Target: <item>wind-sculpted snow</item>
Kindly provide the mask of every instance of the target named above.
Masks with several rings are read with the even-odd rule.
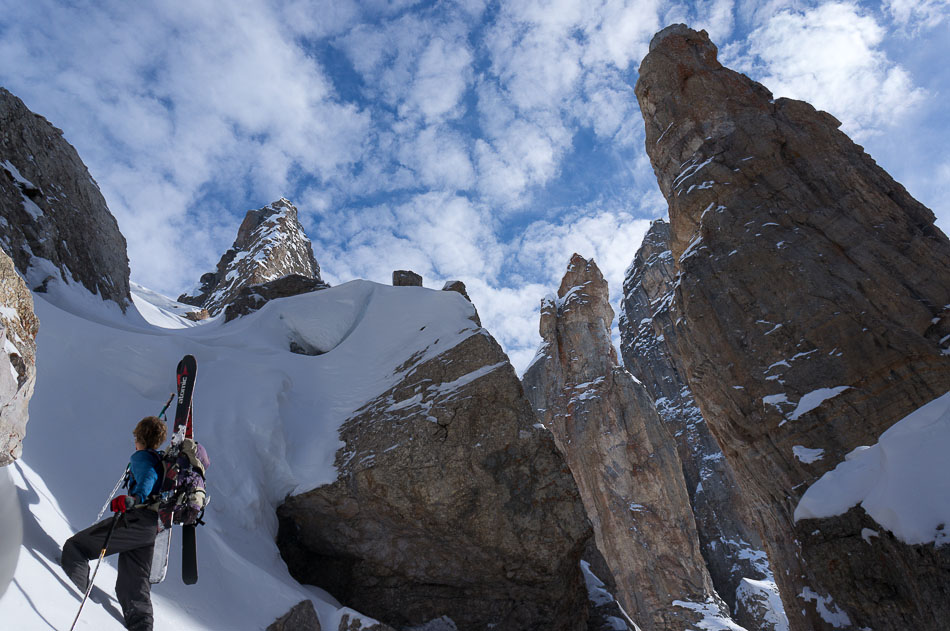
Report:
[[[289,575],[273,541],[277,531],[275,508],[289,493],[305,491],[336,479],[334,456],[341,444],[338,434],[339,423],[401,379],[397,373],[412,353],[422,360],[452,347],[475,333],[474,308],[460,294],[416,288],[394,288],[356,280],[329,290],[272,301],[255,313],[227,324],[219,317],[196,326],[177,315],[174,302],[155,296],[137,296],[134,304],[151,306],[124,316],[79,289],[57,293],[57,307],[38,295],[35,308],[43,324],[38,338],[37,385],[31,404],[31,428],[21,460],[11,470],[24,520],[24,542],[13,581],[0,603],[0,627],[25,631],[68,627],[78,605],[78,596],[58,568],[57,556],[66,537],[90,523],[132,453],[131,429],[141,417],[157,413],[174,386],[174,367],[184,353],[195,354],[199,366],[194,406],[197,439],[207,447],[213,462],[208,481],[211,504],[198,536],[200,580],[193,588],[181,584],[178,541],[174,541],[168,580],[153,589],[157,627],[212,631],[263,628],[305,598],[313,601],[324,629],[337,629],[343,609],[321,590],[300,585]],[[87,603],[77,628],[92,631],[121,629],[112,587],[115,577],[113,556],[100,571],[94,596],[106,604]],[[325,354],[305,357],[288,351],[294,335],[320,348]]]
[[[852,452],[834,469],[826,473],[805,492],[794,512],[795,521],[843,514],[859,502],[872,518],[906,543],[946,545],[950,540],[947,525],[950,521],[950,478],[947,474],[947,456],[950,451],[950,391],[915,411],[886,430],[875,445],[859,447]]]

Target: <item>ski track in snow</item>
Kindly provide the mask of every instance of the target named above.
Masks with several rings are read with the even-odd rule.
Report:
[[[196,325],[177,314],[194,309],[134,285],[134,306],[125,314],[78,287],[53,286],[49,294],[34,297],[41,324],[37,342],[37,380],[22,458],[0,477],[0,500],[15,493],[23,513],[23,542],[13,580],[0,598],[2,628],[26,631],[69,628],[81,598],[57,565],[63,541],[91,523],[133,450],[131,430],[141,417],[157,413],[174,388],[174,368],[183,354],[195,354],[199,365],[194,401],[195,435],[209,451],[207,525],[198,529],[199,582],[187,587],[180,580],[180,530],[174,533],[167,580],[152,589],[156,628],[196,631],[262,629],[303,599],[312,600],[324,629],[336,629],[343,614],[355,615],[322,590],[298,584],[289,574],[274,541],[277,529],[275,509],[288,493],[305,491],[334,480],[339,425],[355,410],[388,389],[401,377],[395,371],[416,350],[423,362],[482,331],[469,318],[475,314],[469,302],[456,293],[413,287],[391,287],[356,280],[331,289],[273,301],[257,312],[226,324],[220,316]],[[87,631],[122,630],[114,593],[116,556],[106,559],[95,580],[97,602],[87,602],[76,629]],[[17,542],[13,529],[4,528],[0,562],[0,579]],[[326,354],[309,357],[288,352],[290,339],[303,339]]]

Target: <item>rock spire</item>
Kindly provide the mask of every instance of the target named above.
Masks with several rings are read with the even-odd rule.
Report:
[[[316,282],[313,289],[325,286],[320,276],[320,268],[314,257],[311,243],[298,220],[297,208],[287,199],[282,198],[268,206],[255,210],[249,210],[239,228],[237,237],[232,246],[221,258],[215,271],[202,275],[200,289],[194,294],[184,294],[177,299],[181,302],[205,308],[214,316],[240,297],[244,303],[254,296],[254,290],[246,291],[250,286],[262,285],[292,275]],[[265,293],[291,295],[269,286]],[[249,312],[246,306],[238,310],[243,313]],[[302,285],[299,278],[294,286]],[[256,306],[263,304],[259,299]]]
[[[676,334],[670,312],[676,281],[676,272],[670,246],[669,224],[658,219],[651,225],[626,275],[620,320],[621,352],[625,367],[646,387],[655,402],[658,413],[676,442],[705,560],[717,592],[728,604],[737,622],[750,631],[783,629],[784,614],[769,564],[757,531],[746,511],[735,475],[711,433],[670,351]]]
[[[934,215],[913,198],[840,130],[836,118],[801,101],[773,97],[765,87],[722,66],[707,35],[677,24],[657,33],[641,66],[635,91],[645,123],[647,151],[669,208],[672,258],[677,273],[671,313],[675,360],[755,512],[793,630],[943,628],[950,613],[947,579],[950,563],[946,547],[904,545],[892,537],[862,538],[863,529],[880,529],[859,506],[838,517],[795,522],[794,510],[807,489],[855,448],[874,444],[883,431],[907,414],[950,390],[950,241],[934,224]]]
[[[614,314],[608,300],[608,286],[595,262],[574,254],[556,295],[542,301],[540,331],[543,342],[536,358],[523,376],[525,391],[545,425],[552,432],[575,477],[594,530],[595,540],[616,581],[618,601],[640,627],[657,631],[682,629],[703,619],[695,609],[708,607],[727,620],[730,614],[716,594],[702,558],[679,457],[674,442],[658,416],[647,390],[620,365],[609,333]]]

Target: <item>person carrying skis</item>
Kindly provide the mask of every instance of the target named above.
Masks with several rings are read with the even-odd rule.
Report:
[[[160,483],[161,458],[155,451],[166,439],[166,425],[161,419],[151,416],[141,420],[133,431],[136,452],[131,455],[127,488],[130,494],[118,496],[111,501],[112,512],[122,514],[102,521],[72,536],[64,543],[61,566],[69,578],[84,594],[89,582],[89,561],[98,557],[114,519],[119,519],[108,542],[106,555],[118,553],[118,574],[115,589],[124,616],[126,628],[132,631],[153,631],[153,621],[149,577],[158,523],[158,513],[143,506],[146,499],[159,489],[155,487]]]

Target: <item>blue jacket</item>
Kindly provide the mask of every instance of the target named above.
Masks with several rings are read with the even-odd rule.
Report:
[[[128,487],[130,494],[136,496],[139,502],[144,502],[153,492],[159,490],[155,488],[159,481],[159,473],[160,459],[153,450],[138,450],[132,454],[129,465],[130,475]]]

